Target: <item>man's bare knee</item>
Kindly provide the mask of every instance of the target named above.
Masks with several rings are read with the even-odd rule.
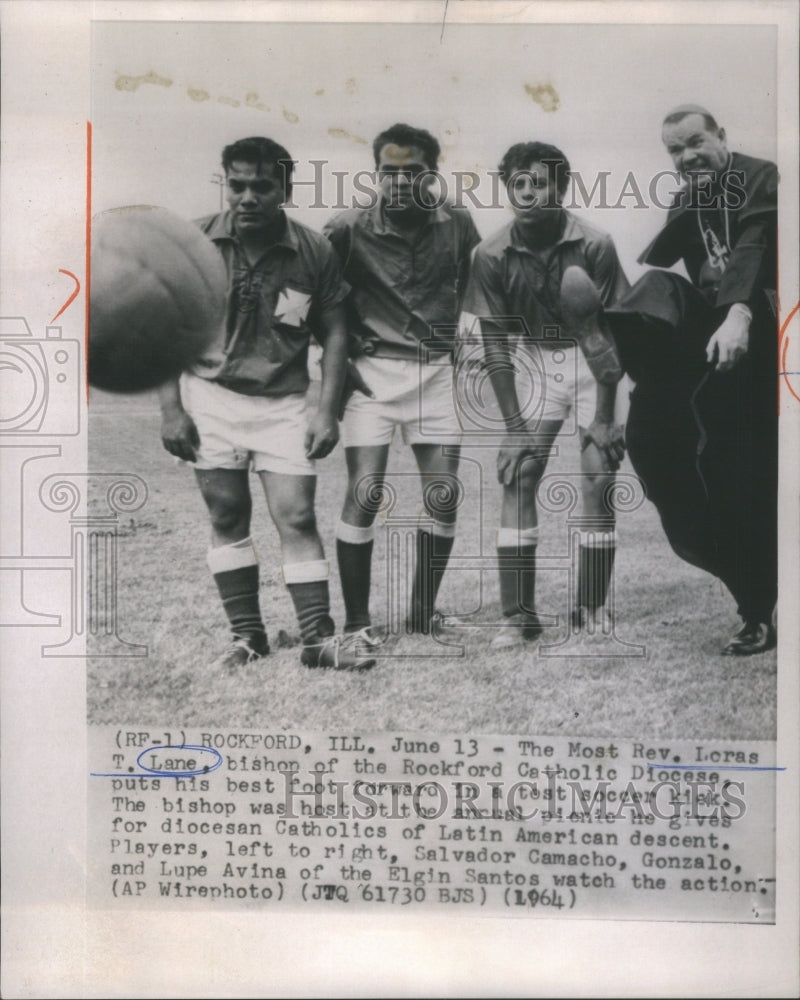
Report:
[[[423,481],[423,503],[429,516],[444,523],[455,523],[458,509],[464,496],[464,487],[456,475],[444,474],[444,475],[428,478]]]
[[[549,455],[530,454],[532,455],[525,455],[520,461],[517,472],[517,479],[527,488],[535,489],[539,484],[546,470],[548,462]]]
[[[276,526],[281,534],[290,534],[310,537],[317,533],[317,525],[314,509],[307,507],[281,508],[275,512],[275,520]]]
[[[198,484],[207,507],[213,531],[220,537],[232,540],[238,540],[248,536],[252,509],[252,500],[246,480],[244,486],[237,480],[229,481],[218,476],[209,475],[203,476],[198,475]]]
[[[373,523],[379,511],[386,509],[390,496],[390,492],[386,486],[383,472],[352,476],[349,482],[343,510],[343,518],[346,522],[359,527],[368,527]]]

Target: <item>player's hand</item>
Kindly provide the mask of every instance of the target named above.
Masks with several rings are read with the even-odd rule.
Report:
[[[309,423],[305,438],[305,445],[306,457],[310,459],[320,459],[325,457],[333,451],[339,439],[339,432],[338,423],[334,417],[318,411]]]
[[[612,472],[616,471],[625,455],[624,426],[608,421],[594,420],[586,431],[582,446],[584,450],[591,443],[596,446],[607,471]]]
[[[550,446],[539,446],[530,440],[526,441],[518,434],[510,434],[505,437],[501,443],[497,458],[497,476],[500,483],[505,486],[511,485],[516,479],[520,463],[524,457],[531,456],[546,460]]]
[[[163,445],[170,454],[183,461],[192,462],[196,461],[196,451],[199,447],[200,443],[199,433],[193,420],[184,409],[164,411],[162,415],[161,437]]]
[[[338,415],[339,419],[342,420],[347,403],[354,392],[358,391],[371,398],[375,398],[374,394],[368,384],[365,382],[358,369],[351,361],[348,360],[345,378]]]
[[[749,329],[751,320],[747,310],[738,309],[734,306],[708,342],[706,352],[708,362],[712,364],[716,361],[716,371],[727,371],[733,368],[746,353],[749,345]]]

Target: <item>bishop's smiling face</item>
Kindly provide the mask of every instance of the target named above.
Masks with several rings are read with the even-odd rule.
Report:
[[[661,137],[678,172],[692,187],[703,187],[713,182],[726,166],[729,156],[724,129],[710,129],[703,114],[693,113],[687,115],[679,121],[664,125]]]

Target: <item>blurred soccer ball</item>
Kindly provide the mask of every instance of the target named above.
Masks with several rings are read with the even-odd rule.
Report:
[[[126,206],[103,212],[92,220],[88,373],[90,385],[113,392],[131,393],[157,387],[190,366],[202,355],[216,336],[224,317],[227,281],[223,260],[211,241],[195,226],[163,208],[151,206]]]

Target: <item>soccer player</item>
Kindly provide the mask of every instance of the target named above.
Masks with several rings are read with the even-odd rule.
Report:
[[[366,668],[374,663],[339,643],[330,614],[328,568],[315,521],[315,459],[327,456],[338,442],[337,415],[346,368],[347,336],[343,305],[348,289],[327,239],[290,219],[281,208],[291,192],[292,161],[286,149],[268,138],[256,137],[237,141],[223,150],[222,164],[226,180],[229,210],[200,220],[199,225],[217,247],[227,268],[229,283],[226,320],[217,341],[191,371],[160,389],[163,446],[172,454],[195,465],[195,476],[211,520],[211,543],[206,557],[231,626],[232,644],[214,666],[230,670],[267,655],[269,645],[259,606],[259,565],[250,534],[252,504],[249,471],[257,472],[281,543],[284,581],[294,602],[303,642],[301,662],[309,667]],[[323,343],[321,391],[316,409],[309,414],[306,399],[308,346],[312,334]]]
[[[503,490],[501,523],[496,542],[504,623],[491,642],[494,649],[519,646],[538,637],[543,629],[535,607],[536,556],[539,529],[535,492],[546,469],[553,443],[568,415],[573,414],[580,436],[584,516],[593,519],[593,530],[581,533],[577,589],[571,616],[574,627],[608,628],[604,610],[615,554],[615,518],[603,500],[624,452],[622,429],[614,423],[616,384],[622,373],[610,339],[601,324],[600,307],[616,302],[629,287],[610,236],[562,207],[571,168],[562,150],[539,141],[515,144],[505,154],[499,168],[515,219],[476,249],[464,304],[464,321],[470,326],[477,317],[484,340],[485,364],[507,429],[497,457],[497,474]]]
[[[348,403],[341,426],[349,479],[337,535],[337,550],[346,614],[345,631],[360,637],[367,645],[381,641],[380,629],[372,629],[369,607],[370,577],[376,509],[358,494],[368,484],[378,492],[386,471],[389,448],[396,426],[415,454],[429,520],[417,532],[415,569],[407,627],[410,631],[429,633],[438,588],[451,551],[455,532],[460,429],[454,407],[451,363],[441,363],[452,351],[452,340],[442,336],[439,346],[429,344],[438,330],[457,327],[459,296],[466,277],[471,251],[480,239],[468,211],[445,204],[430,205],[430,183],[438,163],[440,145],[428,131],[398,123],[375,137],[373,150],[380,195],[373,207],[347,210],[331,219],[325,229],[343,264],[345,278],[351,286],[351,332],[359,344],[358,371],[375,396],[355,395]]]
[[[718,577],[732,593],[744,623],[723,649],[724,655],[749,656],[774,648],[777,639],[772,617],[777,598],[777,501],[778,467],[776,262],[777,246],[777,170],[774,163],[729,151],[725,132],[706,108],[686,104],[669,113],[662,124],[662,140],[682,181],[664,227],[639,260],[666,269],[682,259],[691,280],[661,269],[647,272],[608,316],[625,368],[635,382],[626,432],[630,457],[660,515],[669,542],[678,556]]]

